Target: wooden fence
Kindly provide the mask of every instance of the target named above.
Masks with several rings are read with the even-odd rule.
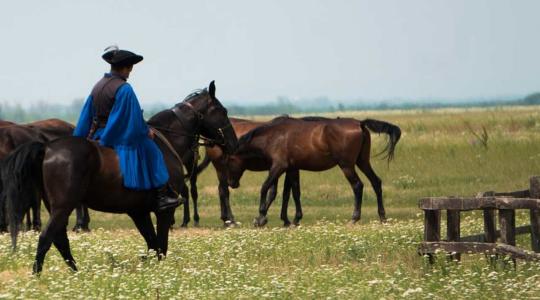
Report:
[[[424,239],[419,248],[419,254],[429,254],[432,262],[432,255],[438,249],[451,253],[451,258],[459,260],[461,253],[489,253],[509,255],[514,259],[540,260],[540,176],[530,178],[530,188],[526,190],[505,193],[485,192],[473,197],[433,197],[420,199],[419,206],[425,213],[424,230]],[[484,226],[484,234],[460,237],[460,211],[483,210]],[[516,227],[515,222],[516,209],[525,209],[530,211],[530,225]],[[516,235],[529,233],[531,237],[531,247],[533,251],[528,251],[516,247]],[[441,210],[446,210],[447,222],[447,233],[446,240],[440,240]],[[496,215],[499,221],[499,230],[497,230]]]

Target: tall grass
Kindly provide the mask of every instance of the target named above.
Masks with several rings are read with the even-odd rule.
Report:
[[[257,213],[259,187],[265,178],[266,172],[245,173],[240,188],[231,192],[232,207],[241,227],[229,230],[222,229],[215,172],[210,168],[199,177],[201,229],[173,230],[170,245],[171,254],[160,264],[154,259],[143,260],[139,257],[145,253],[144,243],[126,216],[92,212],[92,234],[70,234],[71,245],[81,271],[73,275],[64,264],[55,249],[50,250],[42,277],[34,277],[29,274],[37,241],[36,233],[24,234],[17,254],[11,254],[8,235],[0,236],[0,298],[158,298],[260,298],[390,298],[532,298],[540,295],[540,264],[520,262],[515,270],[505,265],[489,266],[484,255],[464,255],[462,263],[447,262],[443,254],[432,267],[415,251],[422,237],[422,213],[417,207],[418,199],[425,196],[458,195],[473,195],[486,190],[507,191],[527,188],[529,175],[540,174],[540,106],[496,109],[451,109],[428,111],[371,111],[348,113],[341,116],[387,120],[401,127],[403,136],[397,147],[396,160],[389,165],[383,160],[373,159],[374,168],[383,181],[383,188],[389,223],[384,226],[377,221],[375,197],[366,178],[361,176],[365,184],[362,220],[356,225],[347,224],[352,213],[353,193],[338,167],[323,173],[301,172],[301,182],[304,217],[301,228],[283,229],[279,219],[280,193],[269,214],[270,222],[265,229],[253,229],[250,222]],[[462,234],[480,233],[482,229],[481,214],[472,212],[462,214]],[[483,127],[489,136],[486,148],[470,130],[481,132]],[[374,135],[372,154],[384,147],[385,138]],[[520,236],[518,243],[520,247],[529,248],[529,236]],[[519,212],[518,224],[527,222],[527,213]],[[182,217],[179,209],[176,214],[177,224]]]

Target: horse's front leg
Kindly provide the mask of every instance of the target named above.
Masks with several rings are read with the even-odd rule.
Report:
[[[260,196],[259,216],[254,220],[254,226],[259,227],[264,226],[267,222],[267,218],[266,216],[269,205],[268,206],[266,201],[268,192],[271,187],[277,184],[278,178],[282,175],[285,170],[285,168],[273,166],[270,171],[268,176],[261,187]]]
[[[226,173],[222,168],[215,165],[216,171],[218,178],[219,184],[218,188],[221,212],[221,218],[224,223],[224,226],[227,227],[235,226],[236,224],[230,205],[229,196],[230,195],[229,190]]]
[[[166,256],[168,248],[168,242],[169,230],[172,222],[172,218],[174,214],[174,209],[170,209],[163,212],[156,213],[157,223],[157,232],[158,254],[158,258],[160,259],[165,256]]]

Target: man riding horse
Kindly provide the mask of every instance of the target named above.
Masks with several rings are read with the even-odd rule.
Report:
[[[89,139],[99,141],[100,145],[113,148],[117,154],[125,188],[137,190],[156,189],[156,207],[159,212],[181,205],[179,199],[168,196],[168,183],[169,176],[162,153],[154,141],[154,133],[145,122],[141,108],[132,86],[126,82],[134,65],[142,61],[143,57],[127,50],[120,50],[115,45],[106,49],[102,57],[111,67],[110,72],[105,74],[103,78],[96,83],[87,99],[74,132],[74,136],[85,137]]]

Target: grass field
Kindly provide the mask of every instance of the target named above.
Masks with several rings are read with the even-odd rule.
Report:
[[[254,229],[250,223],[257,214],[258,192],[266,173],[245,173],[239,189],[231,191],[231,202],[234,214],[242,226],[232,229],[223,229],[219,214],[216,177],[211,167],[200,176],[199,184],[201,228],[177,229],[171,233],[170,253],[165,261],[139,258],[146,252],[144,242],[126,216],[92,212],[92,234],[70,234],[71,245],[80,269],[79,273],[70,273],[55,249],[50,249],[42,277],[31,276],[30,271],[37,241],[36,233],[27,233],[21,239],[19,252],[11,254],[9,236],[0,235],[0,298],[226,298],[367,298],[532,298],[540,296],[540,264],[519,262],[516,270],[502,265],[490,266],[483,255],[465,255],[462,263],[447,262],[442,254],[434,266],[429,266],[423,257],[417,255],[416,248],[422,237],[422,213],[417,207],[418,199],[425,196],[470,195],[489,190],[508,191],[527,188],[529,176],[540,173],[540,106],[487,109],[453,109],[418,111],[372,111],[335,113],[326,116],[348,116],[361,119],[368,117],[389,121],[401,127],[403,134],[398,146],[395,161],[388,165],[385,161],[373,159],[374,169],[382,179],[388,223],[382,226],[377,220],[375,197],[367,179],[360,175],[365,184],[362,219],[356,226],[348,223],[352,213],[353,194],[339,168],[321,173],[301,172],[301,181],[304,218],[300,227],[285,229],[279,219],[280,193],[269,213],[269,223],[265,229]],[[462,234],[479,233],[482,228],[481,214],[465,213],[462,219]],[[374,135],[373,154],[384,147],[385,138]],[[519,236],[518,245],[530,249],[528,236]],[[528,213],[518,213],[517,225],[527,222]],[[482,127],[487,131],[487,148],[481,142]],[[179,209],[176,215],[177,224],[182,217]]]

